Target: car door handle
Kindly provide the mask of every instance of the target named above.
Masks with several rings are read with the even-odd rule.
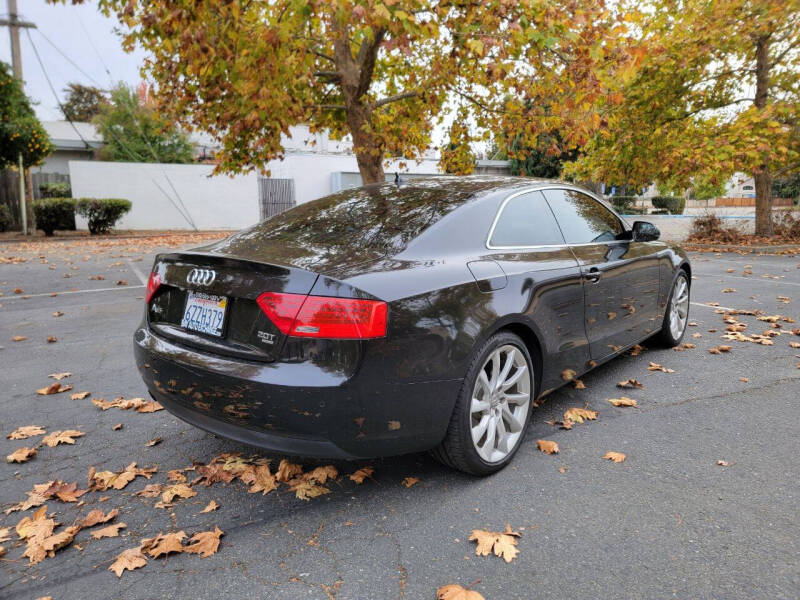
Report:
[[[588,281],[593,282],[591,283],[596,283],[601,279],[602,273],[597,267],[591,267],[588,272],[584,274],[584,278]]]

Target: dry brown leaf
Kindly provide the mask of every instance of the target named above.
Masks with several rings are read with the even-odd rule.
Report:
[[[485,597],[479,593],[473,590],[467,589],[457,584],[448,584],[437,589],[437,600],[485,600]]]
[[[158,436],[146,442],[145,446],[147,447],[151,447],[156,445],[163,441],[162,437]]]
[[[575,379],[573,382],[574,385],[574,389],[586,389],[586,387],[584,383],[579,379]]]
[[[630,356],[637,356],[646,349],[642,346],[638,344],[637,344],[635,345],[634,345],[630,352]]]
[[[10,454],[6,456],[7,463],[21,463],[26,462],[37,455],[37,448],[35,447],[30,448],[26,447],[21,447],[16,450]]]
[[[19,342],[27,340],[27,336],[23,336],[17,335],[12,337],[12,341],[15,342]]]
[[[538,449],[548,455],[555,454],[559,453],[559,447],[557,443],[553,441],[549,440],[545,440],[539,439],[537,441]]]
[[[617,383],[617,387],[624,388],[631,388],[642,389],[644,388],[643,384],[642,384],[635,379],[628,379]]]
[[[725,467],[730,466],[730,463],[727,461],[721,460],[717,460],[716,464],[719,466]]]
[[[8,541],[11,539],[11,530],[10,526],[5,528],[0,528],[0,543]]]
[[[53,318],[54,317],[60,317],[64,315],[64,312],[60,311],[56,311],[52,313]]]
[[[626,460],[626,454],[624,453],[612,451],[608,451],[602,458],[610,460],[616,463],[620,463]]]
[[[152,498],[160,496],[162,492],[163,488],[162,484],[156,484],[150,484],[146,485],[143,489],[133,494],[140,497]]]
[[[22,426],[15,429],[12,433],[7,435],[7,439],[16,440],[20,440],[35,436],[46,434],[46,430],[40,426],[34,425]]]
[[[739,380],[744,383],[750,382],[748,381],[750,380],[746,377],[740,377]]]
[[[99,491],[104,491],[110,488],[121,490],[138,476],[142,476],[149,480],[158,469],[156,466],[143,468],[137,468],[135,462],[129,464],[122,472],[100,471],[95,471],[93,467],[90,470],[88,479],[92,490]]]
[[[86,398],[90,396],[91,394],[90,392],[86,391],[85,392],[81,392],[75,393],[70,395],[71,400],[81,400]]]
[[[330,490],[326,487],[317,484],[313,481],[300,478],[289,481],[288,483],[290,490],[294,492],[297,498],[308,501],[312,498],[322,495],[330,493]]]
[[[125,280],[118,280],[116,283],[117,286],[125,286],[129,285],[127,281]]]
[[[332,465],[327,465],[323,466],[320,466],[307,473],[303,474],[303,478],[307,480],[313,480],[320,484],[324,484],[328,480],[335,480],[338,476],[338,470]]]
[[[722,293],[733,293],[737,291],[736,289],[732,288],[724,288],[722,291]]]
[[[674,371],[673,369],[667,368],[657,363],[650,361],[648,368],[648,371],[659,371],[667,373],[673,373]]]
[[[85,435],[84,432],[76,430],[65,430],[63,431],[54,431],[42,438],[41,443],[49,447],[54,447],[60,444],[69,444],[71,445],[75,443],[75,438],[81,437]]]
[[[77,482],[73,482],[68,484],[59,480],[52,482],[42,493],[46,498],[50,498],[55,497],[63,502],[78,502],[78,498],[88,492],[88,489],[80,490],[78,488]]]
[[[391,421],[388,421],[387,426],[388,430],[393,431],[399,430],[401,427],[401,425],[400,421],[393,420],[389,420]]]
[[[71,376],[73,374],[70,372],[61,372],[59,373],[52,373],[47,376],[49,377],[58,380],[60,380]]]
[[[418,478],[414,477],[405,477],[402,481],[401,483],[407,488],[409,488],[416,484],[420,481]]]
[[[576,371],[572,369],[566,369],[562,371],[561,376],[564,381],[570,381],[574,379],[577,375]]]
[[[623,396],[619,398],[614,398],[608,399],[609,403],[616,407],[637,407],[638,405],[637,400]]]
[[[349,479],[353,481],[357,484],[362,484],[366,478],[371,478],[375,470],[371,467],[362,467],[353,473],[349,475]]]
[[[202,513],[208,513],[216,510],[219,508],[219,504],[214,500],[212,499],[206,506],[203,510],[200,511],[202,515]]]
[[[271,473],[267,465],[252,466],[240,475],[241,480],[245,483],[250,484],[250,488],[248,489],[248,493],[253,493],[262,492],[262,495],[265,495],[278,487],[278,483],[274,474]]]
[[[102,524],[112,520],[119,514],[119,509],[115,508],[105,514],[101,509],[95,509],[91,511],[80,521],[79,526],[82,528],[87,528],[92,527],[98,524]]]
[[[113,524],[105,527],[92,532],[91,535],[93,539],[99,539],[109,537],[119,537],[119,530],[128,527],[124,522]]]
[[[73,386],[71,385],[62,386],[58,381],[46,387],[37,390],[37,395],[50,395],[65,392],[73,389]]]
[[[508,523],[505,532],[491,532],[484,530],[472,530],[469,540],[477,542],[476,555],[481,556],[486,556],[494,552],[495,555],[503,558],[508,564],[516,557],[519,552],[517,545],[517,539],[520,535],[519,532],[512,531]]]
[[[184,552],[192,554],[198,554],[204,558],[209,557],[216,553],[219,547],[220,539],[224,532],[216,526],[213,531],[205,531],[196,533],[189,539],[187,545],[183,548]]]
[[[800,348],[800,343],[796,342],[789,342],[789,345],[790,347],[795,349]]]
[[[109,568],[119,578],[125,570],[134,570],[142,567],[147,564],[147,560],[140,548],[136,547],[125,550],[119,554],[114,562]]]
[[[276,475],[277,481],[285,483],[292,479],[296,476],[302,474],[302,467],[298,464],[292,463],[286,459],[282,459],[277,470]]]
[[[171,553],[181,553],[184,549],[181,541],[187,536],[183,530],[177,532],[171,533],[165,535],[160,533],[154,538],[147,539],[143,540],[140,547],[143,552],[154,558]]]
[[[151,413],[163,410],[163,406],[156,401],[145,401],[142,405],[136,408],[136,412],[143,413]]]
[[[564,412],[563,417],[564,421],[570,421],[578,423],[582,423],[586,420],[596,420],[598,415],[597,411],[595,411],[579,407],[571,407]]]
[[[122,423],[118,423],[114,425],[113,424],[112,429],[113,431],[117,431],[122,429],[123,428],[123,424]]]
[[[183,498],[189,498],[197,495],[197,492],[187,485],[183,483],[178,483],[164,489],[161,495],[162,501],[166,504],[171,503],[176,497]]]

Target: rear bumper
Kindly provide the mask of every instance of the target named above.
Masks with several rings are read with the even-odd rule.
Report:
[[[410,383],[390,381],[380,369],[371,368],[363,353],[356,357],[357,362],[339,370],[313,356],[301,361],[265,363],[219,356],[188,348],[156,335],[144,325],[134,333],[134,352],[140,373],[152,396],[174,415],[188,423],[218,435],[275,452],[297,455],[331,458],[365,458],[395,455],[425,450],[436,446],[444,437],[461,380],[441,380]]]

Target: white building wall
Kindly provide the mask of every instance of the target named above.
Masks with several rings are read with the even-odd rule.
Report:
[[[240,229],[257,223],[260,217],[258,193],[258,175],[253,173],[231,177],[223,175],[211,176],[213,165],[190,165],[86,161],[68,161],[73,197],[106,198],[123,198],[132,201],[132,210],[116,224],[119,229],[191,229],[191,224],[181,213],[188,213],[198,229]],[[342,174],[359,173],[355,156],[348,154],[330,154],[297,152],[287,154],[283,161],[275,160],[266,165],[272,178],[294,179],[296,203],[301,204],[340,190],[343,186]],[[420,161],[390,161],[385,170],[389,179],[395,172],[422,175],[442,174],[435,159]],[[86,221],[78,216],[76,222],[77,228],[86,228]]]
[[[192,229],[191,223],[182,214],[188,213],[198,229],[240,229],[259,222],[259,210],[257,176],[253,174],[232,177],[224,176],[211,176],[213,165],[198,165],[81,161],[69,161],[69,168],[73,198],[122,198],[132,201],[132,209],[117,224],[118,229]],[[87,228],[86,220],[77,216],[76,222],[77,228]]]

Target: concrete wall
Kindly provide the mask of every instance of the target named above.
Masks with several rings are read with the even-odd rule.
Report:
[[[117,224],[118,229],[189,229],[193,226],[184,214],[188,214],[198,229],[240,229],[259,222],[259,210],[257,176],[253,174],[233,177],[211,176],[213,165],[188,165],[86,161],[69,161],[69,168],[73,197],[106,198],[123,198],[132,201],[132,209]],[[86,221],[79,216],[75,222],[79,229],[86,228]]]
[[[132,209],[116,226],[121,229],[189,229],[193,226],[183,214],[188,214],[199,229],[239,229],[257,223],[259,219],[258,175],[254,173],[232,177],[211,175],[214,166],[90,161],[68,161],[73,197],[108,198],[125,198],[133,203]],[[354,155],[295,152],[288,154],[283,161],[272,161],[266,165],[271,177],[293,179],[295,184],[295,198],[298,205],[343,189],[357,177],[358,167]],[[390,177],[396,172],[423,175],[441,174],[436,160],[427,159],[418,163],[414,161],[391,161],[385,170]],[[86,228],[86,222],[79,217],[76,223],[79,228]]]
[[[56,173],[65,175],[69,175],[69,161],[89,161],[93,159],[93,151],[73,150],[56,150],[48,157],[42,165],[32,169],[33,172],[50,173]]]

